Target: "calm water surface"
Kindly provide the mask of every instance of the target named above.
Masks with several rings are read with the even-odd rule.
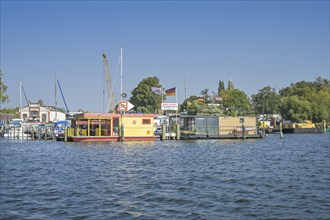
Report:
[[[317,135],[285,135],[283,140],[276,134],[260,140],[214,140],[102,143],[68,143],[60,142],[0,140],[0,219],[330,219],[330,160],[329,133]]]

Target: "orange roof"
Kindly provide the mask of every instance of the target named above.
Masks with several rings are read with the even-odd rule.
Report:
[[[122,114],[112,113],[83,113],[82,115],[78,115],[83,117],[85,118],[86,117],[120,117],[121,115]],[[123,114],[124,117],[153,117],[156,115],[154,114],[139,114],[133,113],[135,114]]]

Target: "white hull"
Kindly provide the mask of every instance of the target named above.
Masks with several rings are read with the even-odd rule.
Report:
[[[5,132],[3,137],[7,139],[29,139],[32,137],[29,134],[25,134],[22,129],[21,127],[19,128],[13,128],[9,129],[7,133],[6,134]]]

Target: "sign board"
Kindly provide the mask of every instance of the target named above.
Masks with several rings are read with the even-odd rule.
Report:
[[[178,103],[162,103],[161,106],[161,110],[178,110]]]
[[[118,103],[118,111],[128,111],[132,109],[133,107],[134,109],[134,105],[127,101],[121,101],[119,102]]]

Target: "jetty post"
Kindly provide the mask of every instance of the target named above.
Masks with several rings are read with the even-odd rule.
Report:
[[[245,126],[243,122],[242,127],[242,138],[245,139],[246,139],[245,132]]]
[[[47,140],[48,131],[46,127],[45,129],[45,137],[44,138],[46,142]]]
[[[123,116],[123,111],[121,111],[121,116],[120,131],[120,140],[123,141],[124,141],[124,131]]]
[[[178,122],[176,125],[176,140],[180,140],[180,125]]]
[[[161,139],[164,140],[166,139],[166,125],[164,122],[162,125],[162,134]]]
[[[282,122],[280,122],[280,138],[283,138],[282,126]]]
[[[31,126],[31,136],[32,134],[31,139],[34,140],[34,128],[32,124]]]
[[[42,128],[38,127],[38,140],[41,140],[41,129]]]
[[[67,142],[68,130],[66,126],[65,125],[64,132],[64,142]]]
[[[53,126],[52,129],[52,141],[55,141],[55,136],[56,138],[55,133],[55,126]]]
[[[326,133],[326,120],[323,120],[323,133]]]

